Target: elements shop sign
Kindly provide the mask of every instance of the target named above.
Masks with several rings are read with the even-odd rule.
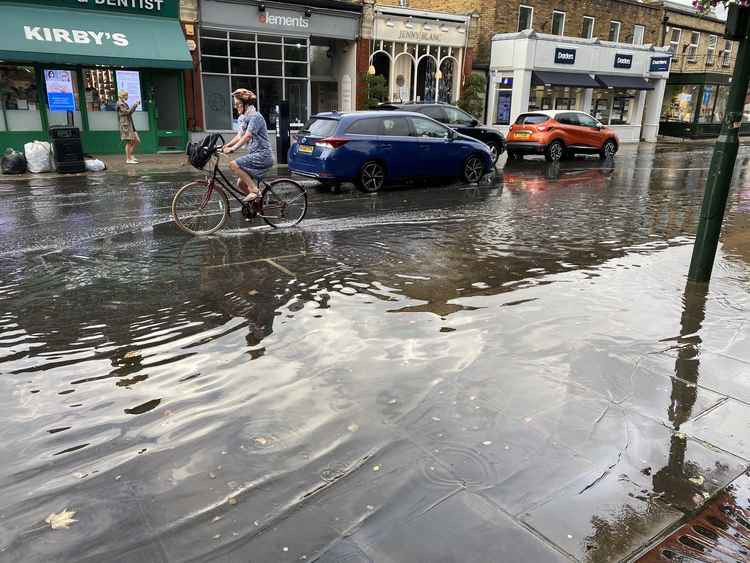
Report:
[[[618,54],[620,53],[616,54],[615,53],[614,68],[630,69],[632,66],[633,54]]]
[[[302,16],[282,15],[273,14],[268,9],[264,12],[259,12],[258,19],[261,24],[270,25],[278,27],[282,27],[304,29],[308,29],[310,20]]]
[[[559,48],[555,48],[555,53],[554,62],[557,64],[575,64],[576,54],[576,49]]]
[[[66,10],[70,8],[79,8],[106,11],[110,13],[118,13],[136,15],[145,15],[160,16],[176,18],[178,13],[179,0],[33,0],[19,1],[38,7],[51,7]],[[0,6],[4,2],[11,0],[0,0]]]

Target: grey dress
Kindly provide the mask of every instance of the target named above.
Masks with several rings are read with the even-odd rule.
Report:
[[[248,153],[235,161],[243,170],[252,176],[259,179],[263,177],[274,164],[273,153],[268,137],[266,122],[262,115],[258,111],[246,113],[238,117],[238,122],[240,129],[240,134],[245,134],[248,130],[251,134],[251,138],[247,148]]]

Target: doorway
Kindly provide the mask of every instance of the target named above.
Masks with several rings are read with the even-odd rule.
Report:
[[[187,133],[185,123],[184,97],[182,75],[177,72],[154,72],[152,76],[150,95],[152,101],[153,117],[156,124],[157,152],[182,152],[185,148],[187,140]]]

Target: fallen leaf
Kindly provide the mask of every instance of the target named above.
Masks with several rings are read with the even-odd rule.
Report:
[[[65,509],[59,513],[51,513],[45,520],[53,530],[60,529],[68,529],[72,523],[78,521],[72,518],[77,513],[74,511],[69,511]]]
[[[698,475],[700,476],[694,478],[690,478],[689,481],[699,486],[703,484],[705,480],[703,476],[702,475]]]

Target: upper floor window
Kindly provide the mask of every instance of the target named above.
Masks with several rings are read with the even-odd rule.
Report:
[[[589,39],[594,38],[595,17],[585,16],[583,18],[581,37]]]
[[[637,45],[641,45],[644,43],[645,27],[641,25],[634,25],[633,36],[632,44]]]
[[[687,59],[692,62],[695,62],[697,59],[697,52],[700,39],[700,32],[695,31],[691,31],[690,38],[690,42],[686,50]]]
[[[731,56],[732,52],[733,44],[731,40],[725,40],[724,48],[722,51],[722,65],[726,67],[731,66]]]
[[[715,64],[715,54],[718,42],[718,36],[714,35],[709,35],[708,39],[706,55],[706,64],[707,66]]]
[[[669,41],[669,50],[674,54],[679,54],[678,50],[681,37],[681,29],[677,28],[672,28],[670,32]]]
[[[518,27],[518,31],[524,31],[522,30],[532,29],[533,17],[533,8],[529,6],[521,5],[519,8]]]
[[[614,42],[618,42],[619,40],[621,26],[621,22],[612,20],[614,21],[610,21],[608,40]]]
[[[551,34],[560,36],[564,35],[565,17],[565,12],[554,10],[552,16],[552,27]]]

